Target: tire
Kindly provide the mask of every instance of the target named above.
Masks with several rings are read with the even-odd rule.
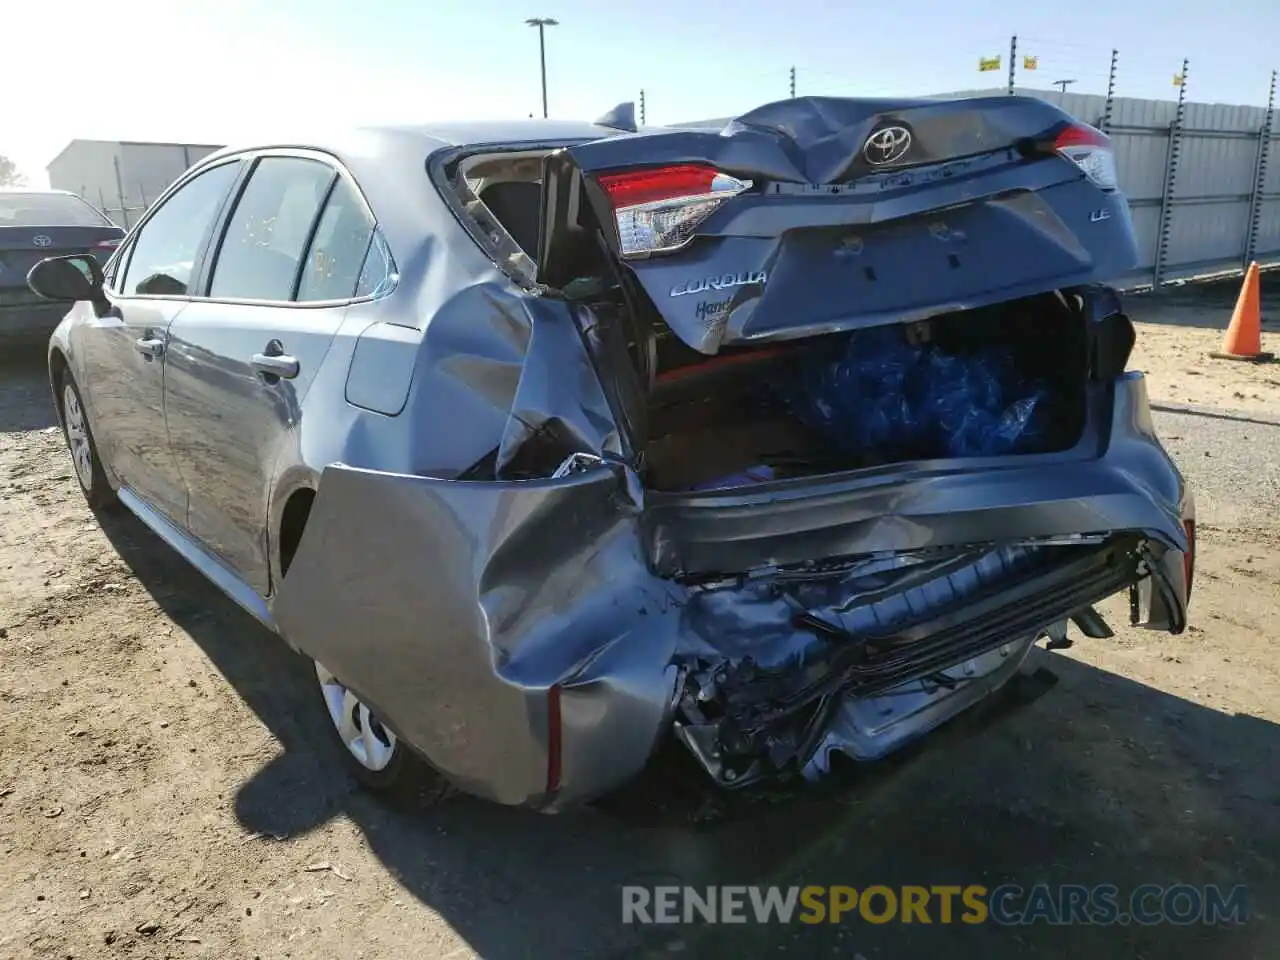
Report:
[[[64,369],[58,377],[58,401],[64,438],[73,461],[73,471],[89,507],[95,512],[110,510],[118,505],[118,499],[106,476],[78,387],[71,373]]]
[[[411,748],[382,725],[363,703],[321,664],[310,660],[314,684],[334,747],[341,755],[343,763],[360,786],[401,807],[422,808],[442,802],[456,792],[449,783]]]

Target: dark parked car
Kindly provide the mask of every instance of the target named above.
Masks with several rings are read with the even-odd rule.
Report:
[[[126,233],[101,212],[76,195],[68,192],[0,189],[0,340],[37,334],[46,337],[65,313],[65,308],[45,302],[28,288],[26,278],[32,266],[41,260],[54,255],[91,254],[107,259]]]
[[[29,276],[33,291],[76,304],[50,340],[50,376],[81,486],[95,509],[121,502],[237,601],[315,663],[317,686],[356,773],[371,786],[452,785],[502,803],[554,809],[617,789],[640,771],[663,738],[677,737],[721,787],[825,775],[835,757],[875,760],[975,704],[1017,674],[1036,639],[1110,635],[1092,604],[1129,588],[1134,622],[1177,633],[1184,628],[1194,553],[1193,501],[1153,430],[1142,374],[1125,371],[1135,332],[1105,281],[1131,270],[1137,253],[1107,138],[1040,100],[1012,96],[947,102],[800,99],[764,106],[719,129],[634,129],[622,110],[597,125],[542,122],[364,130],[322,141],[219,152],[196,165],[158,201],[104,268],[87,256],[45,260]]]

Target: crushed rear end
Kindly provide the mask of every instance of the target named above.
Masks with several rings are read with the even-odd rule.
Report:
[[[1006,97],[948,102],[806,99],[765,106],[718,131],[672,130],[624,135],[548,151],[540,166],[542,224],[537,250],[497,257],[538,306],[509,424],[490,455],[443,480],[330,468],[276,612],[288,634],[364,692],[406,739],[460,785],[504,802],[554,807],[620,786],[670,729],[723,787],[825,773],[835,755],[877,759],[961,712],[1010,680],[1038,637],[1062,643],[1069,621],[1091,638],[1110,635],[1093,604],[1129,588],[1133,623],[1178,633],[1185,627],[1194,545],[1193,500],[1154,432],[1142,375],[1126,371],[1134,331],[1106,280],[1129,271],[1137,253],[1105,137],[1037,99]],[[397,558],[390,586],[333,559],[374,541]],[[461,216],[485,215],[451,167],[437,171],[443,191],[459,191]],[[346,591],[357,612],[309,607],[307,599]],[[414,623],[433,623],[440,637],[401,640]],[[449,558],[425,587],[411,572]]]
[[[627,412],[647,494],[642,526],[649,563],[690,589],[675,718],[676,733],[721,784],[738,786],[770,775],[823,772],[832,753],[875,759],[960,711],[1010,678],[1037,637],[1063,638],[1072,618],[1090,635],[1110,635],[1091,605],[1116,591],[1134,587],[1134,619],[1179,633],[1185,624],[1191,507],[1176,470],[1156,441],[1140,377],[1124,373],[1134,333],[1106,279],[1126,273],[1135,259],[1131,224],[1106,137],[1038,100],[1008,97],[943,103],[806,100],[765,106],[718,131],[682,131],[581,145],[548,159],[540,267],[542,280],[571,289],[587,265],[574,234],[599,231],[627,300],[592,304],[605,318],[591,331]],[[610,314],[629,321],[627,342],[608,331]]]

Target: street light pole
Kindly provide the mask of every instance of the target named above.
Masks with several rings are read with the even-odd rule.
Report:
[[[558,25],[558,21],[552,18],[530,18],[525,21],[527,25],[538,28],[539,37],[543,118],[547,119],[548,115],[545,44],[545,27]]]
[[[1065,94],[1067,86],[1076,82],[1074,79],[1063,79],[1059,80],[1052,81],[1053,85],[1059,86],[1061,92]]]

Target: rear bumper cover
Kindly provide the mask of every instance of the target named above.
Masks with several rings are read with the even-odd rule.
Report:
[[[44,302],[26,302],[22,300],[15,302],[6,302],[6,298],[0,295],[0,337],[8,335],[51,334],[68,310],[68,305]]]
[[[706,645],[708,605],[691,603],[694,588],[658,572],[672,567],[747,571],[759,558],[791,563],[899,551],[1130,533],[1150,543],[1162,586],[1139,597],[1137,619],[1176,632],[1185,620],[1186,588],[1182,578],[1183,520],[1193,508],[1181,477],[1154,435],[1142,376],[1130,373],[1116,381],[1110,436],[1102,457],[1069,468],[1063,463],[1003,471],[943,473],[855,482],[805,497],[771,496],[768,503],[731,504],[739,531],[719,513],[704,524],[675,526],[649,516],[638,480],[624,466],[612,464],[557,479],[517,482],[450,481],[333,466],[325,470],[307,528],[272,608],[279,630],[292,645],[328,666],[375,708],[385,722],[461,788],[501,803],[551,808],[601,795],[636,775],[673,722],[683,682],[680,661]],[[710,629],[750,650],[755,623],[747,606],[720,601]],[[969,653],[992,687],[1025,652],[1027,624],[1018,624],[1005,653]],[[919,712],[928,728],[972,704],[978,686],[967,686],[963,693]],[[853,723],[858,701],[850,698],[832,720],[832,729]],[[896,744],[912,731],[902,727],[885,742]]]

